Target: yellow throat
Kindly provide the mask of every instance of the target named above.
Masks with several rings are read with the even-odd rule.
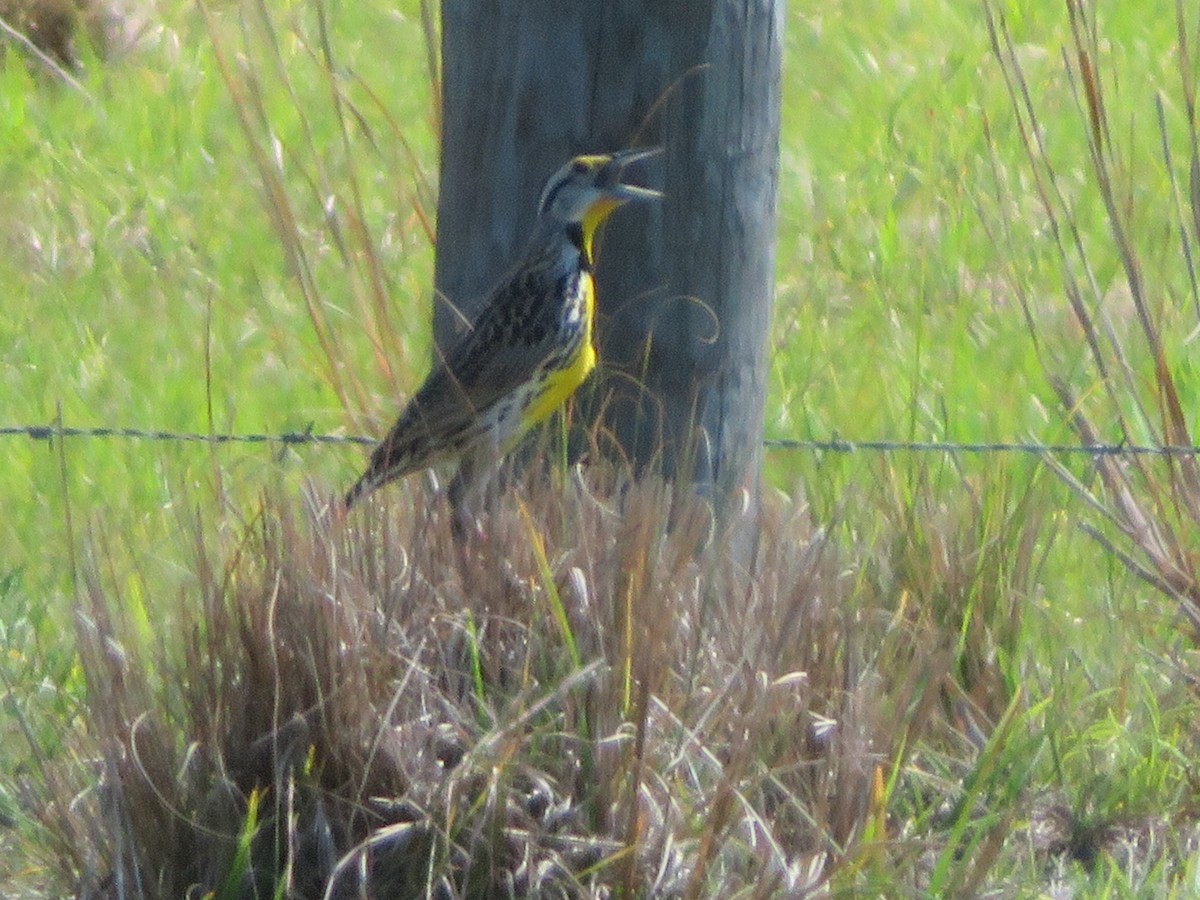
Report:
[[[593,252],[593,238],[598,228],[611,213],[622,204],[617,200],[607,197],[600,197],[588,210],[581,222],[583,238],[583,251],[586,261],[589,265],[594,261]]]

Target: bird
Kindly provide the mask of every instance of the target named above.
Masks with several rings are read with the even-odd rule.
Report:
[[[471,498],[532,427],[549,417],[581,386],[598,362],[593,334],[596,304],[593,243],[598,227],[620,206],[662,198],[660,191],[620,181],[627,165],[660,152],[660,147],[574,157],[550,177],[542,190],[530,238],[514,265],[495,283],[470,326],[443,351],[386,436],[373,451],[365,471],[343,497],[343,511],[348,512],[373,491],[407,474],[456,460],[459,467],[448,489],[456,535],[465,528]]]

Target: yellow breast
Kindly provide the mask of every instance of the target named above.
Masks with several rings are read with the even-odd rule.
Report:
[[[528,386],[529,394],[519,405],[524,407],[516,432],[510,436],[507,449],[511,449],[530,428],[544,420],[564,404],[586,379],[596,365],[597,357],[592,338],[594,311],[594,282],[590,273],[585,271],[580,275],[576,304],[582,319],[583,333],[576,352],[560,364],[548,369],[541,378]]]

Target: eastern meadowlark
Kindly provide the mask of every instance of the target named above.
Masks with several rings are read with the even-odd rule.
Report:
[[[344,497],[347,510],[367,494],[390,481],[441,462],[459,460],[459,468],[448,493],[457,514],[468,490],[478,487],[482,473],[490,472],[530,429],[553,413],[583,382],[596,364],[593,331],[595,308],[592,244],[597,227],[625,202],[660,198],[660,192],[620,182],[624,168],[630,163],[659,152],[653,149],[576,157],[549,178],[541,196],[531,238],[519,261],[499,282],[467,331],[443,354],[372,455],[366,471]]]

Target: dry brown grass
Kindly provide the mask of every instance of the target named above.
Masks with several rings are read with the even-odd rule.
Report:
[[[205,524],[194,524],[194,584],[153,622],[137,622],[93,563],[78,613],[78,640],[89,694],[77,764],[58,773],[35,804],[64,881],[85,897],[317,897],[678,896],[796,896],[834,884],[857,885],[885,861],[909,870],[914,885],[928,879],[928,843],[898,840],[886,809],[916,744],[957,752],[959,775],[969,775],[993,722],[990,702],[974,706],[974,685],[955,676],[954,637],[967,617],[913,614],[924,590],[903,573],[920,549],[905,545],[882,572],[812,527],[802,503],[767,502],[759,552],[749,572],[724,557],[703,503],[674,496],[662,485],[565,479],[554,489],[531,478],[481,522],[483,534],[464,548],[454,543],[445,508],[409,483],[334,526],[312,508],[270,496],[236,538],[216,547]],[[974,731],[968,736],[955,714],[970,704]]]
[[[34,64],[48,69],[51,73],[76,72],[80,69],[83,43],[87,43],[92,53],[101,59],[127,51],[137,39],[137,30],[144,26],[149,11],[141,7],[134,16],[131,3],[123,3],[118,0],[0,0],[0,23],[8,28],[0,27],[0,54],[7,43],[25,51]]]

